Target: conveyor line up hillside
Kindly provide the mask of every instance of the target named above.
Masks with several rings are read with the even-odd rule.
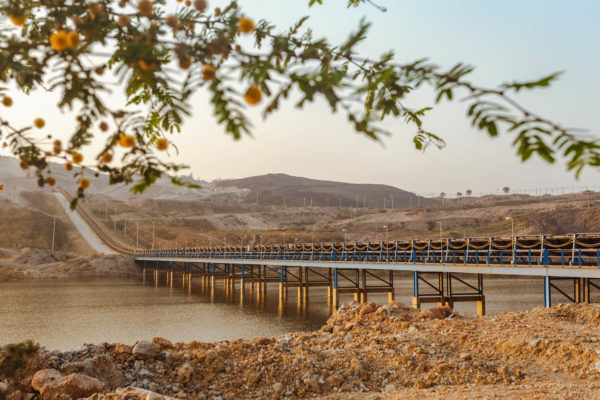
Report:
[[[115,238],[94,219],[90,210],[83,204],[80,201],[77,206],[76,211],[78,214],[98,237],[100,239],[111,249],[119,253],[132,255],[136,254],[136,248],[125,243],[120,240]],[[69,193],[61,189],[56,191],[66,198],[68,202],[71,202],[73,198]]]

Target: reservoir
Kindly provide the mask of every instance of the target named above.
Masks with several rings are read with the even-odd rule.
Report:
[[[159,336],[175,342],[201,341],[206,342],[282,335],[288,332],[318,330],[332,313],[327,303],[327,288],[311,288],[308,307],[298,307],[295,289],[289,289],[286,305],[280,304],[277,284],[269,283],[265,296],[260,296],[256,288],[251,292],[248,283],[242,297],[238,283],[233,291],[225,289],[222,281],[217,281],[213,289],[202,287],[200,278],[195,278],[191,288],[183,286],[181,276],[176,276],[172,285],[167,283],[166,274],[161,274],[156,282],[152,274],[148,274],[145,280],[140,277],[30,280],[17,280],[0,282],[0,345],[31,339],[51,350],[65,350],[78,348],[85,343],[115,342],[129,344]],[[542,278],[489,277],[485,276],[484,281],[488,314],[529,309],[543,305]],[[410,306],[412,293],[412,274],[398,274],[395,283],[395,300]],[[474,315],[476,311],[475,303],[456,303],[456,310],[462,315]],[[387,294],[371,295],[368,300],[383,304],[387,301]],[[344,294],[341,299],[342,304],[352,301],[352,294]],[[554,305],[565,300],[554,294]],[[424,308],[435,306],[426,304]]]

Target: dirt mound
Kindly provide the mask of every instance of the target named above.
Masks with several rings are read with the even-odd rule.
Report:
[[[63,255],[59,258],[51,254],[47,250],[26,248],[21,250],[3,249],[0,258],[0,279],[45,278],[84,277],[108,277],[134,275],[140,273],[140,268],[134,262],[130,256],[113,254],[88,256],[73,256]]]
[[[54,369],[63,373],[84,373],[108,383],[104,376],[96,376],[93,368],[84,368],[94,360],[103,359],[102,370],[124,377],[125,385],[151,391],[181,399],[217,398],[229,399],[326,397],[331,398],[379,398],[423,397],[440,398],[486,398],[504,394],[508,397],[528,396],[542,398],[545,393],[555,398],[576,396],[593,399],[600,385],[598,305],[574,305],[476,318],[451,317],[435,319],[397,303],[385,306],[353,303],[336,312],[319,331],[293,333],[278,337],[204,343],[172,343],[160,337],[145,345],[157,347],[152,357],[141,357],[129,346],[118,344],[87,345],[75,351],[52,353],[42,350],[17,373],[17,379],[11,381],[11,389],[31,394],[31,377],[38,369]],[[107,390],[112,391],[108,398],[119,399],[125,394],[109,384]],[[5,350],[1,350],[0,359],[6,359]]]

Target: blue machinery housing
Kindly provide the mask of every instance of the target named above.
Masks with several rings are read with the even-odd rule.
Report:
[[[337,308],[341,293],[353,293],[355,300],[366,302],[368,293],[387,292],[389,301],[394,300],[394,271],[413,271],[413,307],[419,308],[422,302],[453,306],[453,302],[476,301],[479,316],[485,314],[485,299],[482,275],[515,275],[543,277],[544,304],[549,308],[553,289],[571,302],[591,302],[591,290],[600,288],[600,234],[575,234],[557,236],[533,236],[449,239],[359,243],[297,244],[259,246],[141,250],[135,253],[135,259],[146,268],[153,267],[157,274],[162,263],[172,275],[176,268],[181,269],[191,285],[192,276],[201,275],[204,281],[214,283],[216,279],[222,279],[229,285],[235,285],[236,278],[243,286],[245,282],[256,283],[263,289],[268,282],[278,282],[282,299],[287,298],[287,287],[298,287],[298,301],[307,301],[309,287],[326,286],[331,304]],[[559,280],[572,281],[572,292],[557,284]]]

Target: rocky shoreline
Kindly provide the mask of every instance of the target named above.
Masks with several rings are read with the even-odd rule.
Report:
[[[600,398],[600,305],[560,305],[550,309],[537,308],[529,312],[504,313],[478,318],[462,318],[441,307],[422,313],[400,304],[384,305],[351,303],[334,314],[320,330],[312,332],[297,332],[277,337],[203,343],[173,343],[161,338],[139,342],[132,346],[121,344],[86,345],[76,350],[65,352],[38,350],[35,355],[28,357],[12,379],[0,371],[0,384],[8,388],[8,400],[63,400],[79,398],[115,400],[201,399],[358,398],[376,399],[391,398],[571,398]],[[0,365],[5,370],[11,359],[11,348],[6,346],[0,349]]]
[[[136,266],[131,256],[116,254],[103,254],[79,256],[67,254],[52,254],[47,250],[27,248],[19,249],[0,248],[0,280],[19,279],[71,278],[96,277],[117,277],[135,275],[140,273],[140,268]]]

